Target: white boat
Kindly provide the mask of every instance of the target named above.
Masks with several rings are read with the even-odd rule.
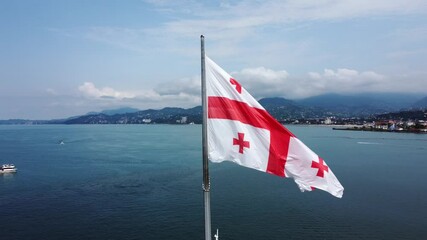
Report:
[[[0,168],[0,173],[13,173],[17,172],[17,167],[16,169],[15,165],[11,164],[3,164]]]

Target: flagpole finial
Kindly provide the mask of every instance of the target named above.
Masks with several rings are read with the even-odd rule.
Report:
[[[203,39],[204,37],[203,33],[200,37],[201,38]]]

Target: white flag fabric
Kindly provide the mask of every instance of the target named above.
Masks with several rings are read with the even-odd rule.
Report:
[[[341,199],[344,189],[331,170],[322,159],[312,151],[285,127],[276,120],[242,87],[238,81],[231,76],[205,55],[208,116],[207,124],[208,134],[208,156],[210,161],[214,162],[231,161],[243,166],[283,177],[293,178],[299,187],[301,191],[311,191],[315,189],[322,189]]]

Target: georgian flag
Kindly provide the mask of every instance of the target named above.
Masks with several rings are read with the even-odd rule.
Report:
[[[213,162],[231,161],[243,166],[283,177],[293,178],[299,187],[301,191],[311,191],[317,188],[328,192],[341,199],[344,189],[324,160],[317,155],[311,150],[286,128],[272,117],[237,81],[210,59],[206,55],[206,80],[208,111],[207,127],[208,131],[208,151],[209,159]]]

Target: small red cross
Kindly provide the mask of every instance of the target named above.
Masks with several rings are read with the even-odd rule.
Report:
[[[244,148],[247,147],[245,148],[250,148],[250,142],[248,141],[244,141],[244,133],[238,133],[238,139],[234,138],[233,139],[233,145],[239,145],[239,153],[243,154]]]
[[[242,91],[242,87],[241,87],[240,83],[238,83],[235,79],[231,78],[230,79],[230,83],[233,85],[235,85],[235,88],[240,95]]]
[[[325,164],[324,163],[323,159],[319,157],[319,162],[312,161],[312,163],[311,167],[314,168],[318,168],[317,176],[322,177],[323,179],[324,175],[324,171],[328,172],[328,166]]]

